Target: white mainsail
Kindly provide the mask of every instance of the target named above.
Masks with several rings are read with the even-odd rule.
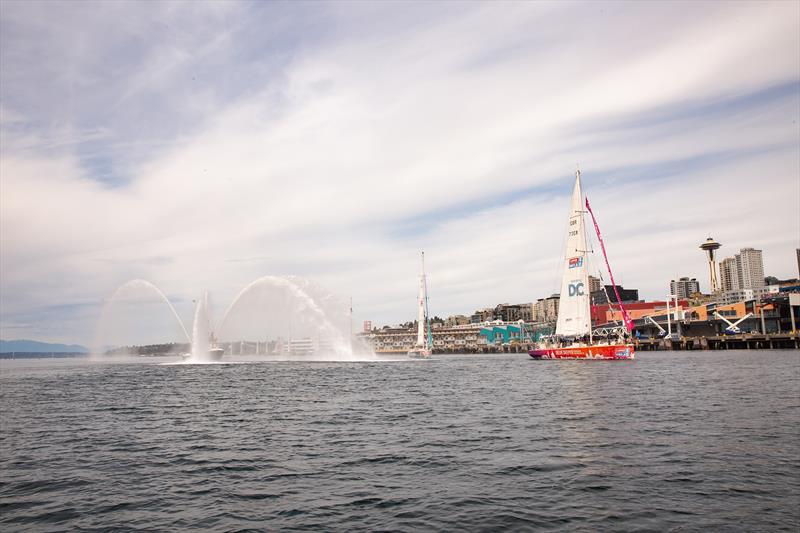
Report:
[[[418,347],[422,347],[426,346],[425,332],[426,318],[425,300],[426,298],[426,284],[424,266],[424,252],[422,252],[422,268],[419,280],[419,295],[418,326],[418,332],[416,346]]]
[[[590,333],[590,298],[588,278],[587,249],[584,227],[584,216],[580,177],[580,172],[577,170],[570,211],[565,250],[562,281],[556,330],[556,335],[569,336],[582,336]]]

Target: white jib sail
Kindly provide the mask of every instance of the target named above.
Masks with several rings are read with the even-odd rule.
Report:
[[[419,295],[418,302],[419,306],[418,315],[418,333],[416,346],[421,347],[426,346],[425,333],[425,326],[426,322],[425,309],[425,283],[424,262],[423,264],[423,269],[420,275],[419,282]],[[423,256],[423,262],[424,260],[424,254]]]
[[[564,336],[580,336],[590,333],[590,298],[588,278],[587,250],[584,226],[584,213],[579,170],[576,177],[572,198],[564,257],[562,285],[561,289],[556,330],[556,334]]]

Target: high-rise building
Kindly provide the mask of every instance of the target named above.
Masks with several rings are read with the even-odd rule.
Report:
[[[737,263],[735,258],[725,258],[719,264],[721,289],[724,291],[736,290],[740,288]]]
[[[682,277],[677,280],[671,280],[670,285],[670,294],[675,295],[681,299],[688,299],[694,294],[700,292],[699,282],[694,278]]]
[[[762,251],[751,248],[742,248],[739,253],[735,256],[738,274],[739,288],[746,289],[765,287]]]

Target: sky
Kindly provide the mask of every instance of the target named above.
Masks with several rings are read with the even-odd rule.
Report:
[[[0,2],[0,338],[84,343],[93,335],[104,301],[126,280],[150,280],[168,296],[185,322],[191,323],[193,301],[207,289],[220,310],[244,287],[259,276],[299,275],[353,302],[355,322],[394,323],[414,319],[420,250],[425,249],[431,313],[442,317],[502,303],[530,302],[557,292],[566,219],[576,165],[603,233],[617,282],[649,299],[663,298],[676,276],[696,277],[708,292],[707,263],[698,245],[710,235],[722,244],[721,259],[747,246],[763,250],[765,273],[780,278],[798,277],[795,249],[800,247],[800,8],[799,2],[290,2]]]

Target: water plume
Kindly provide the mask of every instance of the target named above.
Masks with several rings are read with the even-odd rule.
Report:
[[[96,355],[104,352],[109,340],[111,326],[119,326],[120,320],[114,313],[116,307],[126,303],[136,302],[140,304],[146,301],[142,298],[155,295],[158,304],[166,306],[170,316],[175,319],[173,324],[177,324],[186,342],[191,343],[192,339],[173,305],[161,289],[154,284],[144,279],[133,279],[121,285],[104,301],[92,345],[92,353]],[[150,319],[151,323],[147,325],[152,327],[153,317],[143,312],[140,306],[136,309],[135,322],[143,323]]]
[[[107,307],[128,290],[141,290],[158,295],[159,301],[166,304],[190,344],[190,350],[182,355],[184,362],[195,363],[219,361],[223,355],[228,359],[233,356],[254,355],[285,359],[308,359],[334,361],[351,361],[376,356],[364,343],[353,343],[351,309],[344,301],[315,283],[299,277],[262,276],[242,288],[225,311],[217,327],[212,319],[208,292],[204,292],[196,302],[190,336],[174,307],[160,289],[148,281],[139,279],[130,281],[119,287],[106,302],[99,329],[104,330],[108,319]]]

